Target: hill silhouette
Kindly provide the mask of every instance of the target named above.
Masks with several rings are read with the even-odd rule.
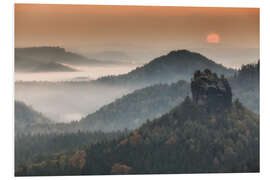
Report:
[[[18,72],[29,72],[36,71],[43,66],[54,63],[60,64],[79,65],[87,65],[89,66],[94,65],[98,65],[105,64],[102,62],[94,59],[90,59],[86,57],[79,54],[67,51],[63,48],[57,47],[51,47],[46,46],[42,47],[38,47],[20,48],[15,48],[15,71]],[[59,66],[59,70],[55,65],[55,68],[51,69],[50,68],[46,69],[43,69],[43,71],[46,70],[49,72],[54,71],[60,71],[64,68]]]
[[[100,82],[115,85],[128,85],[132,86],[136,85],[140,85],[144,86],[159,83],[168,83],[175,82],[179,80],[187,80],[189,81],[193,74],[197,70],[203,70],[207,68],[214,72],[218,74],[231,75],[235,72],[233,69],[227,68],[220,64],[218,64],[211,60],[198,53],[187,51],[189,50],[175,50],[177,51],[172,51],[166,55],[158,57],[159,58],[154,59],[148,63],[141,67],[139,67],[132,71],[126,74],[115,76],[109,76],[103,77],[98,79],[97,82]]]
[[[54,62],[48,62],[50,63],[46,63],[38,65],[34,68],[33,67],[32,72],[73,72],[78,70],[75,69],[62,64]]]

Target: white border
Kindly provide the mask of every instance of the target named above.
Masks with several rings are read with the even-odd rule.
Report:
[[[150,178],[161,179],[168,178],[177,179],[181,178],[198,179],[205,179],[209,180],[214,179],[233,179],[237,178],[242,179],[269,179],[270,161],[270,144],[269,135],[270,129],[269,100],[270,85],[268,77],[270,58],[269,53],[270,41],[269,37],[270,29],[269,23],[270,15],[270,8],[268,0],[180,0],[99,0],[2,0],[0,6],[1,40],[0,73],[1,95],[0,99],[1,125],[0,135],[1,139],[0,143],[1,149],[0,155],[1,159],[0,164],[1,179],[13,179],[14,170],[13,143],[13,116],[13,94],[14,86],[13,81],[14,77],[13,72],[13,49],[14,45],[13,32],[13,3],[35,3],[58,4],[98,4],[121,5],[152,5],[175,6],[187,6],[222,7],[261,7],[261,46],[260,50],[261,54],[261,96],[260,100],[261,118],[261,124],[260,128],[261,135],[260,139],[261,145],[261,173],[249,174],[203,174],[167,175],[146,175],[124,176],[79,176],[59,177],[42,177],[42,179],[87,179],[91,178],[96,179],[102,179],[106,178],[115,179],[125,179]],[[26,177],[20,179],[40,179],[40,177],[34,177],[32,178]]]

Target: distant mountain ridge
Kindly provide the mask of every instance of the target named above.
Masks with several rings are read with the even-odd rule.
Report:
[[[49,72],[54,71],[74,71],[69,69],[61,67],[60,66],[59,64],[67,64],[76,66],[88,65],[86,66],[97,65],[101,65],[105,63],[94,59],[90,59],[86,57],[79,54],[68,51],[67,51],[63,48],[57,47],[53,47],[45,46],[43,47],[37,47],[19,48],[15,48],[15,71],[18,72],[28,72],[37,71],[38,69],[45,70]],[[56,67],[52,68],[42,68],[42,66],[48,66],[48,64],[52,64],[57,62],[58,66],[54,65]]]
[[[54,62],[48,62],[50,63],[46,63],[39,65],[37,65],[34,69],[33,67],[32,72],[73,72],[77,71],[76,69],[72,68],[60,63]]]
[[[189,81],[192,76],[193,72],[197,70],[203,70],[207,68],[214,72],[218,74],[231,75],[236,71],[233,69],[224,67],[223,65],[215,63],[215,62],[205,57],[198,53],[187,51],[189,50],[175,50],[177,51],[172,51],[166,55],[156,58],[151,61],[143,66],[139,67],[132,71],[126,74],[115,76],[107,76],[99,78],[96,82],[102,83],[106,83],[114,85],[131,85],[131,86],[135,84],[144,86],[145,85],[149,85],[159,83],[168,83],[175,82],[179,80],[187,80]]]

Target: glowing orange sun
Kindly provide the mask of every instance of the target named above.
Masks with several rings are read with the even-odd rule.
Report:
[[[207,37],[207,42],[210,43],[219,43],[220,42],[220,38],[218,34],[214,33],[210,34],[208,34]]]

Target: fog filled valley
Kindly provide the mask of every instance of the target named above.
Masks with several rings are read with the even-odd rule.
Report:
[[[181,80],[189,81],[192,74],[196,69],[203,69],[208,68],[213,69],[220,74],[233,74],[234,70],[226,68],[196,53],[192,53],[188,51],[173,51],[166,55],[159,57],[148,63],[122,75],[113,75],[113,67],[125,67],[121,64],[115,65],[108,61],[106,63],[84,57],[74,53],[66,52],[63,48],[55,47],[42,47],[38,48],[26,48],[16,49],[15,53],[15,71],[16,69],[15,79],[19,79],[15,84],[15,99],[26,103],[32,106],[39,111],[44,113],[50,118],[57,122],[69,122],[73,120],[78,120],[82,117],[97,110],[104,105],[108,104],[114,100],[135,90],[158,83],[172,83]],[[55,72],[55,69],[48,69],[44,72],[42,71],[33,73],[30,69],[38,63],[40,68],[48,58],[54,63],[63,62],[72,65],[83,65],[89,71],[75,72],[71,71]],[[102,66],[107,73],[107,76],[97,76],[96,80],[91,80],[91,76],[81,76],[81,73],[91,73],[100,72]],[[30,74],[27,76],[36,81],[29,81],[25,74]],[[30,72],[23,72],[25,65]],[[68,74],[72,74],[73,78],[68,78]],[[25,79],[21,82],[19,77],[23,77]],[[48,81],[51,77],[55,79],[52,81]],[[182,59],[180,62],[178,58]],[[72,62],[72,58],[75,58]],[[34,61],[34,64],[30,64]],[[45,82],[43,79],[47,79]],[[59,78],[62,80],[57,80]],[[81,103],[76,103],[78,101]]]
[[[258,150],[259,142],[259,60],[255,58],[253,64],[244,64],[238,69],[223,66],[201,54],[187,50],[175,50],[150,60],[144,64],[130,64],[124,61],[99,60],[83,56],[58,47],[38,47],[34,48],[16,48],[15,53],[15,172],[16,176],[37,175],[68,175],[91,174],[121,174],[217,172],[259,172]],[[208,151],[209,142],[212,149]],[[202,152],[205,158],[200,159]],[[96,55],[97,59],[104,56]],[[165,163],[159,165],[160,160]]]
[[[241,88],[238,84],[242,82],[233,78],[237,73],[237,70],[227,68],[214,62],[199,54],[183,50],[181,51],[173,51],[166,55],[157,58],[144,65],[125,73],[118,75],[113,75],[113,70],[110,69],[111,66],[102,64],[98,66],[104,68],[108,75],[106,76],[97,76],[96,80],[91,80],[90,76],[70,75],[74,78],[67,78],[69,73],[74,74],[74,72],[57,72],[58,78],[53,71],[39,72],[39,75],[23,72],[34,80],[29,81],[29,79],[19,80],[15,82],[15,99],[26,103],[56,122],[66,122],[77,121],[88,114],[94,113],[102,107],[127,94],[134,92],[134,90],[157,84],[165,84],[169,85],[183,79],[188,84],[192,75],[195,70],[201,70],[208,68],[221,75],[222,74],[229,78],[232,84],[235,97],[246,101],[252,91],[258,95],[258,88],[256,83],[250,83],[251,88]],[[41,59],[49,53],[53,54],[56,50],[57,57],[63,55],[62,52],[66,52],[63,48],[43,47],[41,48],[30,48],[25,50],[32,52]],[[259,100],[258,99],[248,103],[248,107],[258,113],[258,104],[253,104]],[[90,70],[82,73],[92,72],[95,71],[99,72],[95,65],[92,69],[87,69]],[[182,96],[190,95],[190,91],[188,87]],[[18,75],[16,70],[15,77],[24,77],[19,70]],[[47,74],[50,74],[54,80],[50,81]],[[19,51],[24,58],[24,53]],[[44,48],[45,54],[41,53]],[[251,100],[256,97],[251,96]],[[20,68],[20,65],[15,66]],[[40,76],[45,77],[40,79]],[[47,80],[42,80],[47,77]],[[60,55],[57,54],[61,51]]]
[[[15,85],[15,99],[26,103],[32,106],[37,110],[45,114],[50,118],[56,122],[68,122],[78,120],[89,113],[93,113],[94,112],[104,105],[109,103],[115,100],[115,98],[120,97],[124,94],[130,92],[130,89],[125,87],[115,87],[107,85],[98,84],[94,84],[89,82],[79,81],[78,82],[74,81],[75,82],[16,82]]]

